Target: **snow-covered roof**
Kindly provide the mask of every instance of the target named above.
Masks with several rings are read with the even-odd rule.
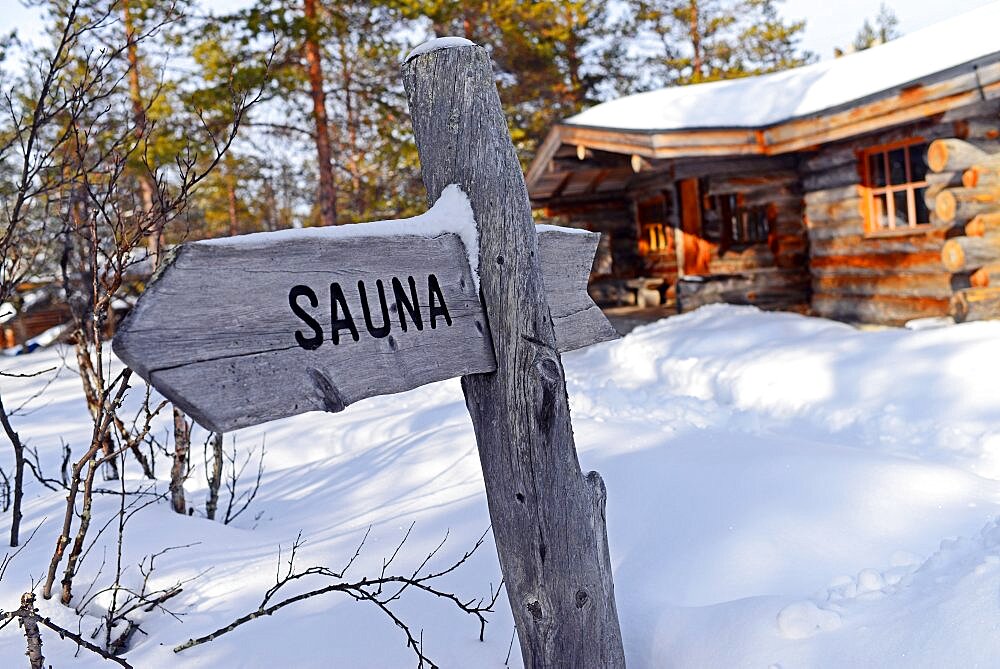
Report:
[[[873,48],[783,72],[740,79],[685,86],[675,86],[629,96],[600,104],[565,120],[563,124],[632,131],[663,131],[708,128],[759,128],[833,109],[917,82],[927,77],[1000,54],[1000,2],[994,2]]]

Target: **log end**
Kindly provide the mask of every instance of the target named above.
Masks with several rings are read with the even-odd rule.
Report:
[[[941,258],[943,264],[948,271],[955,272],[961,271],[964,267],[965,263],[965,255],[964,250],[957,240],[952,239],[945,242],[944,246],[942,247]]]
[[[975,217],[967,223],[964,229],[967,236],[974,237],[981,237],[985,235],[986,227],[985,219],[980,215]]]
[[[990,286],[990,270],[984,267],[982,267],[977,269],[969,275],[969,286],[972,287],[982,288]]]
[[[974,287],[965,290],[957,291],[952,297],[949,304],[949,313],[957,323],[975,321],[1000,319],[1000,288],[978,288]]]
[[[948,144],[940,140],[935,140],[929,146],[927,150],[927,163],[929,168],[934,172],[940,172],[944,170],[948,163]]]
[[[957,208],[957,201],[953,193],[948,190],[943,190],[936,195],[934,202],[934,211],[938,217],[942,222],[949,223],[955,219]]]
[[[980,167],[976,166],[973,166],[963,172],[962,177],[962,183],[965,188],[974,188],[979,182]]]

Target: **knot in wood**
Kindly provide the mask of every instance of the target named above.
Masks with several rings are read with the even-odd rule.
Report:
[[[535,620],[541,620],[543,616],[542,609],[540,604],[537,600],[533,600],[527,604],[527,609]]]
[[[540,356],[535,365],[543,382],[547,384],[557,384],[560,380],[559,367],[555,360],[549,357]]]
[[[589,600],[589,596],[587,592],[581,589],[577,591],[575,598],[576,606],[578,608],[583,608]]]
[[[328,376],[321,370],[310,367],[307,371],[312,382],[319,395],[325,410],[332,413],[337,413],[346,409],[346,403],[342,395],[337,387]]]

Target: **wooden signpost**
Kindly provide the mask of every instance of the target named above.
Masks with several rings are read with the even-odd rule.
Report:
[[[158,274],[116,334],[113,344],[117,356],[209,431],[224,432],[312,410],[337,412],[361,398],[404,391],[431,382],[496,368],[484,314],[462,240],[446,227],[476,229],[467,198],[454,186],[428,213],[411,220],[255,234],[184,244]],[[599,234],[547,226],[538,237],[545,281],[551,301],[559,351],[566,351],[618,336],[585,291]]]
[[[525,183],[506,127],[487,51],[465,40],[446,38],[418,48],[402,67],[431,210],[415,219],[251,235],[185,244],[160,270],[114,338],[114,350],[130,367],[207,429],[222,432],[312,410],[339,411],[361,398],[401,391],[460,375],[478,443],[494,534],[526,667],[624,667],[605,527],[605,486],[595,471],[583,476],[576,456],[560,352],[615,338],[614,330],[588,296],[586,286],[599,234],[533,225]]]

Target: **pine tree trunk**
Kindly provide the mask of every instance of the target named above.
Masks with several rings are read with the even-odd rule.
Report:
[[[145,138],[148,122],[145,106],[142,97],[139,73],[140,64],[129,0],[123,0],[122,5],[124,27],[126,32],[127,48],[129,91],[137,139]],[[153,209],[155,186],[152,176],[141,170],[136,176],[138,180],[143,211],[147,216]],[[153,267],[157,267],[162,248],[163,225],[157,225],[148,239],[148,250]]]
[[[691,0],[689,8],[689,33],[693,50],[692,63],[692,82],[696,83],[702,80],[703,60],[701,46],[701,36],[699,26],[699,15],[698,0]]]
[[[127,44],[127,58],[129,65],[129,91],[137,137],[139,140],[146,136],[148,121],[145,105],[143,101],[139,74],[140,62],[135,37],[135,29],[131,14],[129,0],[122,0],[123,21],[126,32]],[[152,174],[141,168],[136,175],[138,181],[144,216],[152,216],[156,186]],[[153,269],[158,268],[162,255],[163,235],[164,231],[162,222],[158,216],[148,243],[148,251]],[[179,422],[186,425],[183,413],[174,406],[175,445],[178,439],[177,426]],[[180,513],[184,513],[183,478],[180,483]],[[189,426],[181,436],[189,442],[190,432]],[[186,465],[186,460],[189,443],[185,443],[183,450]],[[171,489],[173,493],[175,483],[172,468]],[[176,511],[178,502],[172,493],[173,504]],[[137,447],[134,451],[139,460],[139,455]],[[177,450],[181,450],[178,445],[175,449],[175,460]]]
[[[316,0],[304,0],[304,14],[307,21],[307,30],[304,47],[307,64],[310,93],[312,99],[319,178],[320,225],[329,226],[337,224],[336,200],[336,187],[333,173],[329,126],[326,108],[321,53],[315,30],[317,23]]]

